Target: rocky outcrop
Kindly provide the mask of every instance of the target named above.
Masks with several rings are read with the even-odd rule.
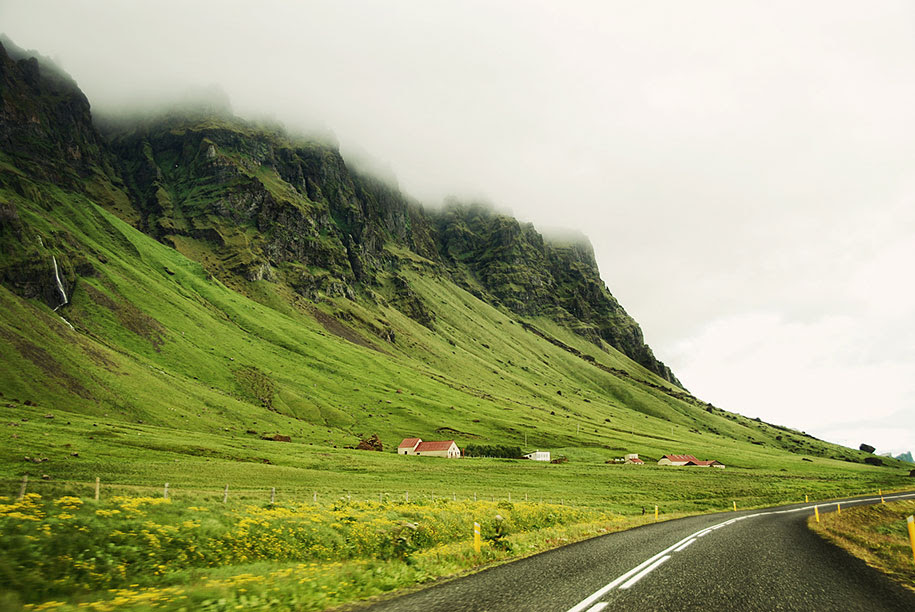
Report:
[[[670,369],[655,358],[650,348],[645,344],[641,329],[619,304],[601,280],[592,247],[586,240],[559,242],[546,241],[530,224],[521,224],[516,219],[495,213],[483,206],[465,206],[454,204],[437,217],[441,258],[456,270],[466,270],[494,299],[520,315],[548,315],[597,344],[604,341],[671,383],[681,386]]]

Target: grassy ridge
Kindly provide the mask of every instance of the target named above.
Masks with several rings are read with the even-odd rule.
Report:
[[[873,567],[882,571],[894,580],[907,588],[915,590],[915,560],[907,529],[906,517],[915,514],[915,501],[894,501],[889,503],[858,507],[842,510],[841,514],[833,512],[820,514],[820,522],[808,518],[808,526],[823,537],[834,543]]]

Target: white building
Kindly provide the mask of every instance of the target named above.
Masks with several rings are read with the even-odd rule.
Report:
[[[536,461],[544,461],[548,462],[551,461],[550,451],[538,451],[540,450],[523,455],[524,458]]]

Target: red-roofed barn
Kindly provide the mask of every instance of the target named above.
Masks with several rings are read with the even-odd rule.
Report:
[[[697,462],[698,460],[694,455],[684,455],[672,454],[670,455],[665,455],[658,461],[658,465],[665,465],[682,466],[686,465],[690,462]]]
[[[419,438],[407,438],[402,441],[398,447],[398,454],[410,455],[433,456],[452,458],[458,458],[462,455],[459,448],[453,440],[443,441],[434,441],[424,442]]]

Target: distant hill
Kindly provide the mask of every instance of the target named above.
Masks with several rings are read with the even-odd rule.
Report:
[[[915,460],[913,460],[912,452],[910,451],[895,456],[896,459],[910,463],[915,463]]]

